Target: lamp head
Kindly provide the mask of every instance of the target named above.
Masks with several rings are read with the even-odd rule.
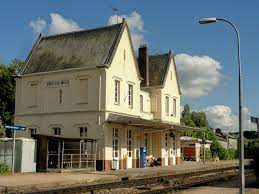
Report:
[[[204,18],[200,20],[199,21],[200,24],[204,24],[213,23],[217,21],[217,18]]]

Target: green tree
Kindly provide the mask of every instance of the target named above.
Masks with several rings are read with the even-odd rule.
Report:
[[[190,108],[188,104],[185,104],[184,107],[184,111],[183,109],[181,120],[181,124],[187,126],[194,127],[196,126],[192,119],[191,120]]]
[[[2,120],[0,118],[0,138],[3,137],[5,137],[5,130],[3,125],[2,124]]]
[[[4,64],[0,64],[0,113],[2,121],[5,124],[13,124],[15,105],[15,80],[14,76],[17,71],[19,71],[23,64],[23,61],[18,59],[14,59],[11,64],[6,65]]]

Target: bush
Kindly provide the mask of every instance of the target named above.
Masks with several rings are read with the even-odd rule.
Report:
[[[257,145],[255,146],[256,148],[255,152],[254,157],[253,167],[255,171],[256,176],[259,180],[259,138],[257,141]]]
[[[2,162],[0,162],[0,174],[8,174],[10,172],[9,169],[8,165],[6,163]]]

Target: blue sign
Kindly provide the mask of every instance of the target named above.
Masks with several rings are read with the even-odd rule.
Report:
[[[5,130],[6,129],[15,130],[20,130],[25,131],[26,129],[27,128],[23,126],[13,125],[15,126],[4,125]]]

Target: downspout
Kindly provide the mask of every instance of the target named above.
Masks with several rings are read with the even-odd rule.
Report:
[[[98,123],[100,126],[101,122],[101,117],[100,113],[101,109],[101,84],[102,80],[101,75],[101,70],[99,67],[99,84],[98,99]]]

